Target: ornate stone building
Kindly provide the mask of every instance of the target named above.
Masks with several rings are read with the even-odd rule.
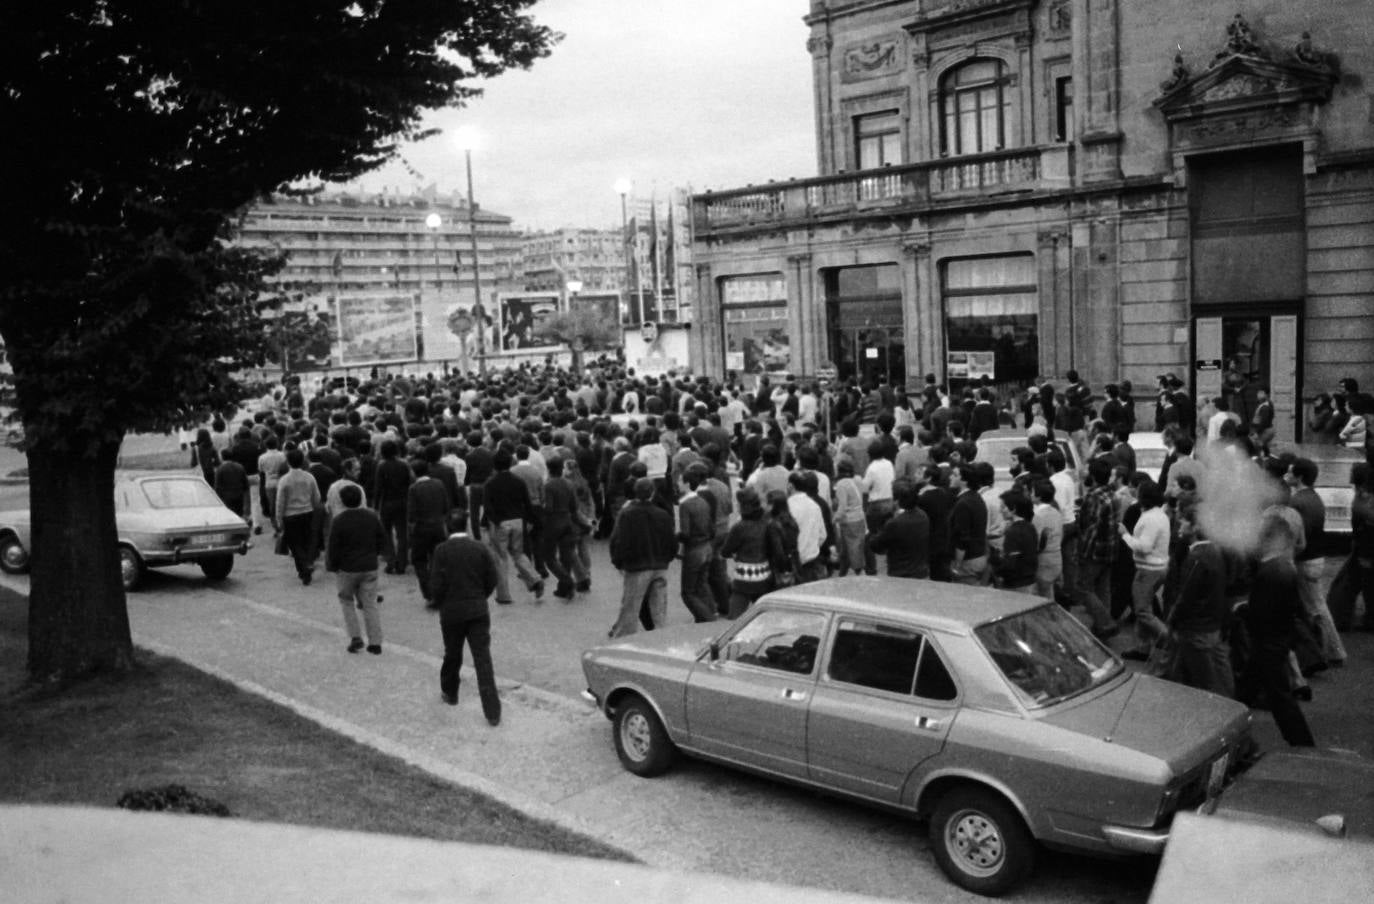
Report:
[[[775,371],[812,375],[833,366],[840,375],[918,384],[926,372],[955,384],[988,372],[998,383],[1023,384],[1075,368],[1096,388],[1123,377],[1148,390],[1158,374],[1173,372],[1200,397],[1219,394],[1224,383],[1273,391],[1281,437],[1299,433],[1301,403],[1350,374],[1374,384],[1374,23],[1366,0],[1242,0],[1237,7],[1176,0],[811,0],[810,15],[819,177],[693,196],[692,208],[697,301],[692,357],[707,373]]]

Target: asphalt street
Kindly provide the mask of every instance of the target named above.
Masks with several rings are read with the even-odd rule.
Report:
[[[644,780],[623,772],[612,749],[609,722],[582,701],[581,652],[604,639],[618,606],[619,582],[601,542],[593,545],[593,590],[569,603],[517,592],[514,606],[493,606],[493,652],[506,714],[500,728],[490,729],[480,715],[470,674],[465,676],[460,706],[453,710],[439,701],[437,674],[442,645],[436,617],[424,610],[414,576],[382,576],[384,655],[349,655],[332,578],[320,572],[309,588],[296,581],[289,559],[274,555],[266,533],[223,583],[211,585],[193,565],[150,572],[142,589],[128,598],[135,643],[178,658],[269,697],[345,734],[546,818],[595,835],[657,866],[880,896],[931,901],[978,901],[948,883],[935,865],[921,827],[906,819],[701,763],[687,761],[659,779]],[[1315,700],[1305,707],[1319,742],[1374,755],[1374,730],[1367,716],[1374,701],[1374,634],[1347,635],[1349,665],[1313,678]],[[1017,898],[1023,901],[1144,902],[1155,872],[1151,861],[1119,863],[1046,853],[1034,880]],[[1265,748],[1281,743],[1267,713],[1255,714],[1256,735]],[[25,486],[0,487],[0,508],[23,507]],[[676,591],[674,573],[669,612],[672,624],[690,621]],[[4,576],[4,585],[26,592],[29,578]]]

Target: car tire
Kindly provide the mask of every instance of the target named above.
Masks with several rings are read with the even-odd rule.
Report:
[[[142,581],[146,571],[146,567],[137,552],[128,546],[119,546],[119,560],[122,584],[126,593],[136,590]]]
[[[663,773],[671,766],[676,754],[676,750],[655,710],[641,697],[635,695],[628,698],[616,708],[613,723],[613,732],[616,752],[625,770],[642,777],[652,777]]]
[[[208,581],[222,581],[231,573],[234,563],[234,558],[232,554],[228,554],[201,559],[198,564]]]
[[[0,542],[0,571],[9,574],[23,574],[28,572],[30,567],[30,555],[28,551],[14,534],[7,534]]]
[[[1011,890],[1029,875],[1034,866],[1035,842],[1016,811],[998,794],[981,788],[959,787],[944,794],[937,803],[930,818],[929,839],[937,862],[948,877],[961,888],[986,896],[999,896]]]

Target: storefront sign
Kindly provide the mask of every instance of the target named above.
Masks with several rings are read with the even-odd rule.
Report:
[[[766,275],[726,278],[721,281],[721,302],[726,306],[781,302],[785,302],[787,298],[786,279],[780,274],[766,274]]]
[[[985,376],[990,379],[994,377],[996,353],[991,351],[948,351],[947,356],[947,377],[951,380],[977,380]]]
[[[1215,358],[1213,359],[1197,359],[1195,363],[1195,369],[1198,371],[1220,371],[1222,367],[1222,363],[1221,359]]]

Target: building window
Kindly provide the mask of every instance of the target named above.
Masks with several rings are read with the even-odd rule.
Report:
[[[1000,149],[1006,145],[1005,131],[1011,95],[1003,64],[998,60],[978,59],[967,63],[946,74],[941,80],[940,101],[943,128],[941,134],[941,153],[948,156],[980,153]]]
[[[902,160],[899,115],[896,110],[855,117],[854,123],[857,169],[861,170],[901,164]]]
[[[948,260],[943,266],[943,298],[946,321],[947,376],[952,383],[980,380],[985,373],[996,382],[1026,385],[1039,375],[1038,308],[1035,262],[1033,255]]]
[[[1057,77],[1055,81],[1055,117],[1054,140],[1058,142],[1066,142],[1072,140],[1074,131],[1073,116],[1073,90],[1071,77]]]
[[[726,369],[749,375],[789,372],[790,367],[790,341],[788,332],[786,279],[779,273],[723,278],[720,285]]]

